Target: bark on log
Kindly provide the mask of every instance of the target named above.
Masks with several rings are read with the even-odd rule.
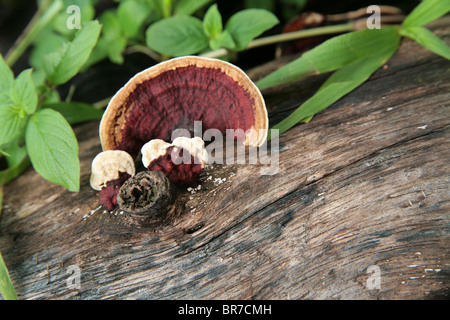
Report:
[[[176,209],[165,220],[156,220],[149,228],[134,228],[124,223],[124,215],[117,211],[110,213],[98,208],[96,192],[89,187],[90,164],[95,155],[101,151],[98,135],[98,123],[86,123],[75,130],[80,144],[81,174],[81,192],[71,193],[44,180],[31,169],[5,187],[4,203],[0,228],[0,249],[8,266],[13,283],[20,299],[390,299],[435,299],[449,296],[449,253],[450,199],[449,195],[450,83],[450,63],[409,40],[404,40],[397,54],[365,84],[313,119],[310,123],[298,125],[280,137],[280,168],[276,175],[260,175],[261,165],[214,165],[202,178],[202,189],[192,194],[185,189],[177,196]],[[291,85],[264,92],[272,125],[283,118],[316,90],[325,77],[319,75]],[[450,17],[446,17],[433,25],[434,32],[449,42]],[[81,288],[72,288],[66,283],[70,279],[69,266],[77,265],[81,272]],[[249,72],[254,79],[281,65],[279,60]],[[380,287],[370,289],[371,268],[374,264],[380,269]],[[220,183],[216,178],[227,179]]]

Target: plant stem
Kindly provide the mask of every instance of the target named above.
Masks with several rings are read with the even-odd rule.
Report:
[[[63,7],[63,4],[61,0],[51,1],[53,0],[45,0],[40,7],[22,33],[8,52],[5,57],[6,63],[11,67],[25,51],[35,38]]]
[[[249,44],[244,50],[246,50],[262,46],[304,38],[316,36],[332,34],[348,32],[355,30],[355,23],[351,22],[352,23],[338,24],[340,25],[327,26],[297,31],[265,37],[253,40]],[[209,52],[202,55],[204,57],[216,58],[224,56],[228,54],[228,51],[225,49],[219,49],[214,51]]]
[[[30,159],[26,156],[20,163],[13,167],[0,171],[0,186],[4,185],[19,175],[31,165]]]
[[[94,103],[93,104],[94,108],[99,109],[105,108],[108,104],[112,97],[108,97],[106,98],[101,100]]]
[[[162,3],[162,10],[163,18],[167,18],[171,16],[172,8],[172,0],[163,0]]]
[[[156,61],[160,61],[161,60],[161,56],[160,55],[144,45],[136,44],[126,48],[125,53],[127,54],[138,53],[142,53],[150,57],[151,58]]]
[[[348,32],[354,30],[354,23],[349,23],[332,26],[327,26],[323,27],[304,30],[277,35],[258,39],[256,39],[249,44],[246,49],[249,49],[270,44],[289,41],[308,37],[312,37],[322,35]]]

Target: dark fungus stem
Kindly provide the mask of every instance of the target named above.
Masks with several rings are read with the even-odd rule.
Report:
[[[165,216],[164,215],[168,211],[173,200],[173,192],[171,184],[168,178],[161,171],[143,171],[126,181],[121,187],[117,196],[117,202],[120,209],[129,214],[135,219],[142,222],[148,218]]]

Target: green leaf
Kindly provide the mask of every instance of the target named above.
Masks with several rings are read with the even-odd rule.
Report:
[[[64,0],[63,10],[53,19],[52,24],[52,29],[56,31],[59,34],[64,35],[71,38],[77,29],[68,28],[68,21],[72,20],[74,13],[69,10],[69,12],[67,12],[69,6],[74,5],[78,6],[80,9],[80,20],[81,24],[85,23],[93,19],[95,15],[95,9],[91,0]]]
[[[102,25],[102,29],[100,37],[97,42],[85,64],[83,65],[82,70],[86,70],[90,66],[108,57],[113,63],[122,64],[124,59],[122,54],[125,49],[127,44],[127,40],[123,32],[117,13],[111,10],[110,11],[106,11],[100,16],[99,20]]]
[[[109,47],[108,41],[103,37],[100,37],[97,42],[91,54],[86,62],[83,66],[81,70],[82,71],[87,70],[89,67],[98,62],[109,57],[111,50]]]
[[[27,151],[25,146],[22,146],[23,136],[22,133],[18,138],[1,147],[5,150],[1,153],[3,153],[5,157],[8,164],[8,168],[0,171],[0,187],[16,177],[22,173],[25,169],[29,167],[30,162],[27,156]]]
[[[221,15],[217,7],[217,4],[213,4],[208,10],[205,15],[203,20],[203,24],[204,30],[207,36],[211,39],[216,39],[221,33],[223,28]]]
[[[121,36],[122,32],[121,24],[120,24],[118,16],[114,11],[110,10],[103,13],[99,19],[99,20],[102,25],[102,29],[101,36],[109,40],[114,41],[116,38]]]
[[[21,163],[25,158],[27,155],[26,147],[22,145],[21,141],[23,140],[23,136],[21,134],[21,136],[17,138],[9,143],[3,146],[2,147],[5,154],[4,157],[5,156],[9,168],[14,167]]]
[[[146,37],[147,45],[152,49],[160,53],[170,56],[180,56],[192,54],[199,52],[208,47],[208,39],[204,32],[202,21],[194,17],[180,15],[180,16],[171,17],[157,22],[149,27],[146,33]]]
[[[28,118],[24,111],[21,107],[13,105],[6,105],[0,107],[0,145],[2,145],[10,142],[19,136],[23,131],[25,127]]]
[[[213,0],[180,0],[176,5],[174,10],[176,15],[191,15],[204,6],[212,1]]]
[[[10,105],[14,103],[10,95],[10,91],[13,89],[11,87],[11,89],[4,92],[1,92],[0,90],[0,109],[2,106],[9,105]]]
[[[80,179],[80,163],[78,157],[78,153],[79,147],[74,132],[68,123],[60,113],[50,109],[42,109],[33,115],[27,125],[25,139],[28,153],[34,168],[40,175],[51,182],[58,184],[65,187],[70,191],[79,191]]]
[[[0,252],[0,291],[2,294],[5,300],[17,300],[18,298],[15,291],[10,278],[7,267],[6,266],[2,256]],[[2,197],[2,193],[0,193],[0,205],[1,207]]]
[[[76,75],[88,58],[99,37],[101,26],[97,21],[91,21],[83,26],[76,34],[72,42],[65,43],[59,51],[48,54],[44,58],[44,68],[46,72],[48,80],[54,85],[62,84],[66,82]]]
[[[30,166],[30,161],[28,157],[24,157],[21,162],[15,165],[16,166],[11,166],[7,169],[0,171],[0,182],[4,184],[5,184],[12,180],[18,176]]]
[[[114,11],[105,11],[100,18],[100,22],[102,23],[102,33],[98,45],[102,47],[106,48],[108,56],[112,62],[119,64],[123,64],[123,58],[122,53],[126,47],[127,41],[126,37],[122,33],[122,29],[117,16]],[[101,44],[102,40],[106,43]]]
[[[137,37],[142,26],[150,11],[149,7],[140,1],[132,0],[127,1],[122,1],[119,5],[117,9],[117,16],[122,30],[125,35],[130,38]]]
[[[401,28],[401,35],[411,38],[423,46],[427,48],[431,51],[445,58],[450,60],[450,47],[443,41],[428,29],[421,27],[412,27],[408,28]]]
[[[124,61],[123,55],[123,51],[125,50],[127,42],[127,39],[123,37],[118,37],[115,41],[111,42],[108,42],[108,56],[111,61],[117,64],[122,64]]]
[[[275,15],[268,11],[263,9],[246,9],[234,14],[228,21],[226,25],[225,30],[229,32],[233,38],[236,45],[236,50],[244,50],[250,42],[252,40],[267,30],[278,24],[278,20]]]
[[[397,30],[393,27],[385,27],[387,28],[369,30],[369,29],[349,33],[334,37],[326,41],[320,45],[306,52],[299,58],[270,74],[257,82],[256,85],[261,89],[273,86],[284,84],[302,79],[308,76],[333,71],[353,62],[370,56],[379,54],[390,48],[397,48],[399,36]]]
[[[6,63],[0,53],[0,107],[5,104],[7,104],[11,102],[11,100],[9,94],[14,82],[14,75],[10,68]]]
[[[423,26],[436,19],[446,14],[450,11],[450,0],[423,0],[406,18],[403,22],[402,27],[405,28],[414,27],[418,27]]]
[[[216,50],[223,47],[226,48],[230,49],[234,49],[235,48],[235,44],[233,39],[229,33],[229,32],[225,30],[215,39],[211,39],[209,43],[212,50]]]
[[[38,96],[31,74],[33,69],[28,69],[21,72],[16,79],[14,83],[13,87],[11,91],[11,98],[16,105],[19,106],[29,115],[35,112],[38,102]]]
[[[363,83],[377,70],[390,59],[397,49],[399,45],[399,37],[395,46],[386,49],[381,53],[363,58],[353,62],[343,67],[331,75],[327,81],[323,84],[315,94],[290,115],[271,129],[279,129],[278,135],[285,132],[300,121],[309,120],[312,116],[328,107],[358,87]]]
[[[66,38],[56,33],[49,29],[50,30],[45,30],[40,34],[38,39],[35,42],[34,48],[31,52],[29,60],[30,65],[35,69],[43,69],[43,56],[44,56],[50,53],[58,50],[66,40]],[[36,70],[32,73],[34,74]]]
[[[88,121],[96,120],[100,120],[103,116],[104,110],[94,108],[93,106],[88,104],[75,102],[57,102],[59,103],[46,104],[41,107],[44,108],[48,108],[57,111],[63,115],[63,116],[69,124],[75,124]]]
[[[6,63],[0,53],[0,94],[4,92],[9,92],[10,88],[11,88],[14,81],[14,75],[10,68]]]

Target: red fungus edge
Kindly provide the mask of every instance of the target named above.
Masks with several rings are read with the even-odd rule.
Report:
[[[109,210],[113,210],[117,203],[117,195],[121,186],[132,176],[125,172],[119,172],[119,177],[116,179],[107,182],[105,187],[98,193],[99,201],[101,205]]]

